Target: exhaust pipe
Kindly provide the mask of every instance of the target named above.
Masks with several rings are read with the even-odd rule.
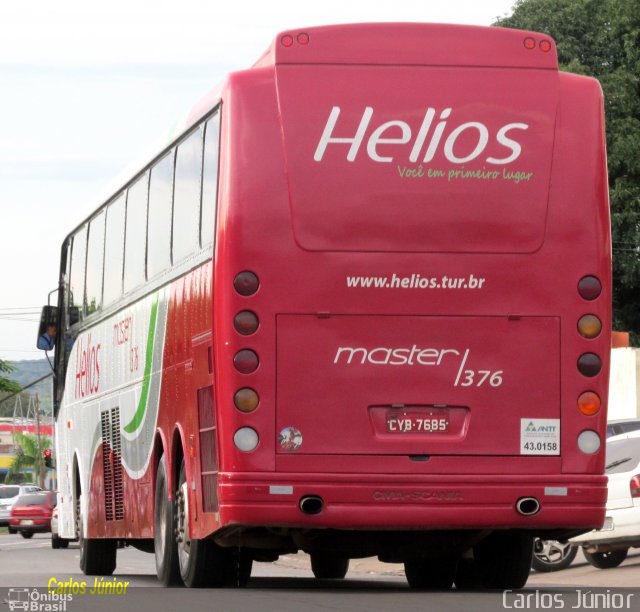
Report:
[[[532,516],[536,514],[540,511],[540,503],[536,498],[532,497],[521,497],[516,503],[516,509],[518,513],[524,516]]]
[[[313,515],[318,514],[322,511],[324,503],[322,497],[314,495],[309,496],[305,496],[300,499],[299,506],[301,511],[306,514]]]

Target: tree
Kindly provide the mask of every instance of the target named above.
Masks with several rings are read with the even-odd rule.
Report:
[[[18,383],[10,379],[0,375],[0,392],[13,393],[19,392],[22,388]],[[0,373],[12,373],[16,368],[6,361],[0,360]]]
[[[9,468],[5,481],[6,483],[19,482],[22,480],[22,471],[26,468],[34,468],[34,474],[37,478],[37,482],[42,482],[44,478],[44,469],[43,454],[44,450],[51,447],[51,439],[46,436],[40,436],[19,432],[14,432],[14,441],[18,449]]]
[[[543,32],[554,38],[557,44],[559,64],[562,70],[593,76],[601,82],[605,98],[607,144],[613,251],[613,328],[631,332],[635,344],[640,333],[640,203],[640,8],[637,3],[626,0],[518,0],[514,6],[512,15],[498,19],[494,25]]]

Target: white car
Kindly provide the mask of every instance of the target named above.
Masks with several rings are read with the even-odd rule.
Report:
[[[0,485],[0,525],[8,525],[11,511],[19,496],[24,494],[38,492],[42,490],[40,487],[30,484],[12,485],[4,485]]]
[[[59,535],[58,526],[58,507],[56,506],[53,510],[51,518],[51,545],[53,549],[67,548],[69,544],[69,540],[61,538]]]
[[[640,547],[640,430],[610,437],[606,443],[606,464],[605,471],[609,478],[608,485],[608,497],[605,522],[601,529],[589,532],[570,540],[571,544],[581,545],[586,558],[593,566],[602,569],[616,567],[624,561],[630,547]]]

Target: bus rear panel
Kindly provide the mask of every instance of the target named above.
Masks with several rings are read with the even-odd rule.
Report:
[[[403,25],[391,46],[388,25],[305,30],[309,42],[285,45],[281,36],[256,68],[230,76],[223,121],[227,155],[223,160],[215,270],[214,334],[220,455],[218,541],[237,542],[260,528],[284,527],[282,544],[295,540],[294,530],[437,530],[522,529],[549,536],[601,526],[607,485],[602,473],[610,327],[610,248],[601,90],[596,80],[558,72],[554,45],[547,37],[520,32],[446,26]],[[234,330],[234,316],[247,309],[259,317],[259,330],[247,337]],[[247,386],[260,396],[255,412],[234,409],[234,394]],[[256,275],[260,287],[250,296],[234,291],[234,278],[247,270]],[[581,413],[578,401],[584,392],[596,393],[603,407],[592,416]],[[245,453],[234,444],[234,435],[248,427],[255,432],[255,448]],[[254,371],[244,374],[233,364],[249,351],[260,361]],[[582,334],[578,322],[587,314],[599,319],[601,331]]]

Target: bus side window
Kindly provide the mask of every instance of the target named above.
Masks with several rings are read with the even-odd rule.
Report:
[[[202,248],[210,245],[214,242],[215,226],[215,216],[217,196],[218,178],[219,150],[220,116],[219,111],[207,121],[205,131],[202,194],[201,229],[201,235],[200,239]]]
[[[129,187],[127,197],[125,243],[124,280],[124,289],[125,293],[145,282],[145,257],[147,218],[148,176],[146,172],[142,177]]]
[[[102,305],[102,294],[104,254],[105,214],[104,210],[90,222],[89,229],[87,261],[86,280],[86,310],[85,317],[101,309]]]
[[[87,226],[85,225],[73,236],[69,290],[69,309],[77,308],[79,315],[78,319],[81,320],[84,312],[85,292],[85,270],[86,258],[87,236]]]
[[[172,200],[174,165],[175,149],[160,159],[151,170],[148,211],[147,266],[147,277],[150,279],[162,272],[169,269],[171,265],[171,228]]]
[[[202,143],[203,129],[200,125],[189,137],[178,146],[176,161],[174,188],[173,221],[173,260],[174,264],[199,250],[199,233],[201,182]]]
[[[122,193],[107,207],[104,273],[104,286],[103,299],[105,306],[112,303],[122,295],[122,285],[124,249],[125,215],[125,197]]]

